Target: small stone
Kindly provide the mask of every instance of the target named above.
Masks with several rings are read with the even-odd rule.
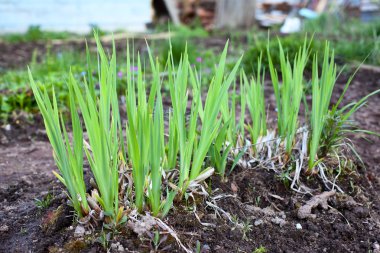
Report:
[[[373,243],[373,253],[380,253],[380,246],[378,242],[374,242],[376,243]]]
[[[286,215],[282,210],[279,214],[280,218],[285,219],[286,219]]]
[[[216,214],[212,213],[211,214],[207,214],[206,217],[211,220],[217,220],[217,218]]]
[[[142,220],[134,222],[130,221],[128,223],[128,227],[132,228],[133,231],[140,236],[141,236],[152,229],[152,227],[156,225],[156,220],[150,216],[148,215],[142,217]]]
[[[67,198],[67,194],[64,192],[62,192],[58,195],[54,197],[58,200],[62,200]]]
[[[117,248],[117,251],[119,252],[123,252],[126,250],[124,248],[120,243]]]
[[[271,219],[271,222],[280,226],[281,227],[283,227],[286,223],[286,221],[285,220],[280,218],[276,216],[275,218]]]
[[[209,245],[207,244],[206,244],[202,246],[201,253],[207,253],[211,252],[211,249]]]
[[[299,230],[303,229],[302,228],[302,225],[299,223],[296,224],[296,229]]]
[[[236,184],[233,182],[231,184],[231,190],[236,194],[238,192],[238,188]]]
[[[85,233],[85,228],[83,226],[79,225],[75,228],[74,236],[77,237],[82,237]]]
[[[259,226],[263,224],[264,223],[263,220],[259,219],[255,221],[254,224],[255,226]]]
[[[41,196],[46,197],[49,193],[49,191],[41,191],[40,194]],[[23,178],[22,177],[22,179],[23,179]]]
[[[111,248],[115,250],[118,248],[118,244],[116,243],[111,243]]]
[[[4,225],[0,226],[0,232],[8,232],[9,228],[7,225]]]
[[[11,130],[11,126],[12,125],[8,124],[3,127],[5,129],[3,130],[10,131]]]
[[[355,207],[353,210],[353,211],[357,216],[357,217],[361,218],[365,218],[369,216],[370,214],[369,209],[365,207]]]
[[[25,176],[25,175],[21,177],[22,182],[28,186],[33,186],[33,181],[31,177],[29,176]]]

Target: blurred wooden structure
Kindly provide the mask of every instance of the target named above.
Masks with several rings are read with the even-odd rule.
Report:
[[[152,2],[160,2],[164,3],[169,13],[169,15],[174,24],[183,24],[190,25],[195,22],[199,21],[204,28],[208,30],[216,28],[223,28],[227,27],[230,28],[247,27],[252,25],[255,21],[256,0],[160,0],[155,0]]]
[[[215,24],[214,24],[216,28],[222,28],[226,27],[231,28],[244,27],[246,28],[251,26],[254,24],[255,20],[256,0],[219,0],[217,4],[216,11]]]
[[[175,25],[181,24],[192,25],[198,21],[207,30],[226,28],[244,28],[252,26],[257,21],[261,26],[266,27],[283,24],[288,17],[314,18],[325,12],[335,12],[338,10],[344,11],[349,15],[360,17],[363,13],[365,9],[373,16],[376,12],[372,10],[376,7],[379,10],[371,0],[276,0],[151,0],[154,2],[161,2],[168,11],[170,18]],[[308,13],[309,17],[298,13],[302,9]]]

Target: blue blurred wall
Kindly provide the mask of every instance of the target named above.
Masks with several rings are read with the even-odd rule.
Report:
[[[69,31],[82,33],[90,31],[90,25],[97,25],[102,29],[110,31],[120,29],[131,31],[139,31],[144,30],[145,24],[151,21],[151,5],[150,0],[0,0],[0,33],[15,32],[25,32],[30,25],[40,25],[42,30]]]

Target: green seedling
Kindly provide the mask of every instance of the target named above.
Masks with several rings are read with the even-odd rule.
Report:
[[[264,136],[267,134],[266,113],[264,91],[264,79],[265,73],[261,69],[261,61],[262,57],[260,56],[257,66],[257,71],[256,76],[252,78],[250,82],[249,81],[245,74],[244,77],[244,90],[246,94],[246,99],[247,107],[251,117],[252,124],[247,127],[250,134],[251,140],[255,151],[257,141],[260,136]]]
[[[36,205],[38,209],[43,210],[47,208],[51,205],[53,199],[53,195],[50,193],[47,194],[47,195],[40,199],[36,198],[35,201],[35,205]]]
[[[72,204],[78,216],[81,217],[88,214],[89,208],[86,197],[86,189],[83,177],[83,148],[82,144],[83,134],[78,114],[76,110],[74,95],[72,88],[69,89],[70,97],[70,104],[72,125],[73,137],[73,141],[70,143],[69,137],[65,127],[65,123],[62,116],[60,116],[56,97],[53,89],[53,96],[51,101],[46,90],[42,90],[34,81],[31,73],[29,69],[30,84],[45,124],[46,132],[52,146],[56,164],[59,170],[59,173],[53,172],[56,176],[66,187]]]
[[[298,115],[301,101],[303,94],[303,77],[304,71],[308,58],[308,48],[307,39],[305,39],[303,47],[299,49],[294,59],[290,59],[285,54],[280,41],[279,42],[280,62],[281,68],[282,84],[280,84],[278,73],[273,64],[269,46],[267,49],[270,73],[273,85],[276,101],[278,120],[277,118],[278,132],[285,142],[285,148],[287,156],[289,159],[293,147],[296,133],[298,126]]]
[[[327,155],[333,153],[333,149],[340,146],[348,133],[362,132],[360,133],[379,135],[375,133],[367,130],[359,129],[350,118],[356,111],[366,104],[368,99],[372,96],[380,92],[380,90],[374,91],[356,102],[352,102],[345,106],[339,108],[345,94],[349,87],[356,72],[350,78],[346,84],[342,93],[336,104],[334,104],[330,111],[330,101],[337,77],[336,68],[334,61],[334,52],[330,52],[329,44],[327,42],[326,45],[320,78],[318,74],[318,61],[316,56],[314,59],[312,77],[312,108],[310,122],[311,136],[309,140],[309,159],[308,166],[309,170],[313,168]],[[350,143],[346,143],[359,158],[360,158]]]
[[[336,67],[334,61],[334,53],[330,54],[329,44],[327,43],[325,49],[321,75],[319,79],[318,72],[318,60],[316,56],[314,56],[312,77],[312,108],[310,120],[311,136],[309,146],[309,164],[308,162],[309,169],[312,169],[316,164],[318,160],[317,153],[320,148],[321,135],[326,125],[325,123],[328,115],[330,103],[331,98],[333,89],[336,81]]]

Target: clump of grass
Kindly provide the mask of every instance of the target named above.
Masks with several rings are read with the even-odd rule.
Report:
[[[87,214],[90,208],[104,210],[106,224],[117,224],[124,221],[124,205],[119,202],[119,187],[119,169],[126,166],[132,168],[133,184],[133,194],[128,195],[137,210],[143,212],[149,206],[153,215],[162,217],[167,214],[176,195],[181,198],[188,188],[210,176],[213,172],[213,168],[203,169],[204,161],[212,143],[223,129],[220,101],[227,99],[228,90],[238,69],[241,59],[237,63],[229,75],[225,77],[225,67],[228,43],[224,50],[207,93],[206,101],[202,104],[200,82],[197,73],[190,64],[186,49],[177,67],[175,66],[172,51],[170,51],[167,65],[170,94],[173,109],[169,116],[169,138],[165,138],[164,116],[161,89],[162,83],[159,60],[154,60],[149,50],[149,60],[152,73],[152,81],[148,91],[143,67],[139,55],[137,57],[137,73],[127,72],[126,103],[127,118],[126,129],[126,148],[124,144],[117,93],[116,53],[114,43],[110,57],[107,56],[96,33],[95,34],[99,58],[98,69],[99,91],[95,90],[91,66],[87,72],[88,80],[84,79],[83,87],[70,72],[68,83],[71,116],[73,127],[73,149],[65,129],[63,118],[59,119],[57,100],[53,91],[53,103],[45,89],[44,93],[34,82],[30,73],[31,85],[44,119],[49,138],[55,152],[56,163],[60,170],[56,175],[67,187],[76,212],[81,217]],[[90,197],[86,195],[83,177],[83,148],[97,184]],[[179,167],[179,175],[170,183],[174,190],[170,190],[161,182],[165,170],[173,170]],[[187,103],[190,92],[193,96],[189,122],[187,122]],[[87,138],[83,141],[83,130],[77,110],[78,105],[87,134]],[[131,57],[128,45],[127,52],[127,69],[131,68]],[[87,50],[87,60],[91,60]],[[219,142],[225,142],[223,137]]]
[[[99,96],[94,97],[87,82],[85,82],[85,94],[81,89],[72,75],[69,81],[69,87],[71,86],[75,93],[87,132],[89,142],[85,149],[87,158],[94,176],[99,193],[94,196],[104,210],[105,214],[112,220],[116,220],[120,212],[118,201],[118,179],[119,175],[118,168],[119,162],[117,158],[120,147],[120,143],[119,130],[121,126],[120,120],[118,100],[116,90],[116,57],[115,46],[113,45],[112,57],[109,61],[100,43],[98,36],[95,37],[97,44],[100,61],[99,70],[99,78],[100,92]]]
[[[330,110],[331,97],[337,78],[337,72],[334,60],[334,52],[330,51],[329,43],[326,43],[322,67],[320,77],[318,73],[318,61],[317,56],[314,56],[313,70],[312,75],[312,108],[310,118],[310,126],[311,134],[309,140],[309,155],[308,168],[313,169],[326,155],[333,153],[335,148],[342,146],[344,142],[356,153],[350,142],[345,141],[347,133],[363,132],[369,134],[377,134],[370,131],[359,129],[357,126],[350,118],[356,111],[366,104],[368,98],[380,92],[380,90],[374,91],[356,102],[352,102],[345,106],[339,108],[345,94],[349,87],[356,72],[349,79],[341,95],[336,104],[334,104]]]
[[[317,159],[318,161],[317,154],[319,148],[321,137],[323,130],[326,126],[325,123],[329,108],[332,94],[336,79],[336,67],[334,61],[334,53],[330,54],[330,50],[329,45],[327,42],[325,49],[324,57],[323,62],[320,79],[318,73],[318,61],[317,56],[314,56],[312,78],[312,109],[310,119],[311,136],[309,144],[309,160],[308,165],[311,170],[315,165]]]
[[[251,142],[253,145],[254,150],[259,137],[267,134],[266,113],[264,91],[264,77],[266,73],[262,72],[261,65],[262,56],[261,55],[258,61],[256,76],[249,81],[247,77],[244,74],[244,92],[247,96],[246,101],[248,110],[251,116],[252,124],[247,126],[251,138]]]
[[[35,201],[35,205],[41,210],[43,210],[49,207],[51,204],[53,200],[53,195],[50,193],[48,193],[48,194],[40,199],[36,198]]]
[[[148,98],[147,97],[146,83],[143,79],[141,62],[139,56],[137,57],[138,73],[136,79],[132,77],[131,73],[127,73],[126,105],[128,121],[126,126],[127,146],[127,155],[132,167],[135,190],[135,204],[138,210],[142,211],[145,205],[145,191],[148,190],[148,202],[154,216],[165,216],[171,207],[175,192],[168,193],[166,200],[162,198],[162,176],[165,158],[164,155],[164,124],[163,109],[161,93],[161,85],[159,75],[160,74],[158,61],[154,61],[149,50],[149,55],[153,78],[152,86]],[[127,49],[127,67],[131,64],[130,59],[129,46]],[[145,184],[148,178],[148,185]]]
[[[183,52],[187,51],[189,60],[190,62],[195,63],[197,52],[195,45],[190,41],[187,41],[180,37],[174,37],[164,46],[161,52],[162,52],[161,58],[163,61],[162,60],[162,65],[166,64],[165,60],[169,58],[169,52],[171,52],[171,57],[175,66],[179,66],[178,65],[180,61],[183,56]]]
[[[179,150],[180,170],[179,187],[184,193],[191,181],[195,180],[201,176],[201,172],[208,174],[210,170],[201,171],[201,167],[213,141],[217,135],[223,119],[218,118],[221,108],[221,103],[227,96],[229,88],[233,80],[239,66],[241,59],[240,57],[230,74],[225,78],[224,74],[225,70],[228,43],[227,42],[222,54],[218,65],[215,70],[215,75],[208,89],[205,104],[202,104],[200,83],[196,74],[189,64],[187,53],[184,54],[183,61],[180,62],[177,73],[170,86],[170,93],[173,109],[173,122],[177,130],[179,142]],[[193,99],[191,105],[188,127],[186,125],[184,114],[186,110],[188,98],[187,77],[189,75],[192,90]],[[172,69],[173,60],[168,60],[169,77],[173,74]],[[197,130],[198,121],[202,122],[198,135]]]
[[[229,129],[231,122],[231,120],[226,123],[224,123],[224,125],[220,131],[215,139],[215,140],[210,147],[209,151],[211,164],[216,170],[218,174],[222,176],[223,179],[225,174],[227,163],[228,157],[233,146],[232,143],[226,143],[228,127]]]
[[[241,61],[241,57],[236,63],[230,74],[225,78],[224,74],[225,70],[228,43],[227,43],[221,56],[218,66],[215,71],[215,76],[211,83],[207,93],[204,109],[200,105],[200,117],[202,124],[201,133],[199,139],[199,144],[193,158],[193,166],[191,171],[190,180],[193,180],[198,177],[201,166],[203,161],[200,159],[206,155],[212,141],[216,137],[219,126],[223,120],[217,118],[221,108],[220,101],[223,101],[227,96],[229,87],[234,79]]]
[[[277,71],[272,60],[272,54],[271,49],[268,44],[267,53],[268,51],[269,67],[270,73],[276,99],[278,134],[285,140],[286,152],[289,157],[291,153],[295,136],[298,126],[298,115],[301,101],[303,94],[303,76],[305,67],[309,57],[307,39],[305,39],[302,47],[299,48],[298,52],[292,60],[287,54],[286,56],[280,41],[278,42],[280,62],[280,65],[282,84],[280,82]]]
[[[314,161],[310,152],[309,158],[309,169],[314,166],[325,157],[330,154],[341,153],[338,152],[340,148],[347,147],[361,160],[360,156],[355,150],[353,145],[347,135],[349,134],[362,133],[372,135],[380,136],[378,133],[372,131],[359,128],[356,122],[351,119],[352,115],[367,103],[369,98],[374,95],[380,93],[380,89],[376,90],[360,99],[359,101],[354,101],[344,106],[340,106],[344,96],[349,87],[354,76],[354,74],[346,84],[345,88],[336,104],[334,104],[330,110],[326,114],[324,118],[324,124],[318,146],[316,158],[320,159],[313,163],[310,160]]]
[[[79,217],[86,216],[89,212],[89,207],[86,196],[86,189],[83,177],[83,145],[82,147],[83,132],[76,108],[73,89],[69,89],[70,97],[71,120],[72,122],[73,140],[71,144],[66,129],[65,122],[59,112],[56,97],[53,88],[53,95],[51,100],[46,90],[42,90],[34,81],[31,73],[29,69],[30,84],[44,120],[47,135],[52,146],[55,161],[60,173],[54,173],[59,180],[66,186],[71,201],[76,212]]]
[[[245,109],[244,96],[240,96],[241,100],[237,100],[238,97],[236,89],[236,81],[233,86],[232,92],[227,96],[224,99],[221,103],[221,116],[223,125],[220,130],[217,136],[211,146],[209,151],[211,164],[216,170],[217,172],[223,179],[225,175],[228,159],[231,154],[234,154],[233,149],[240,144],[239,139],[244,132],[244,116],[241,116],[239,122],[236,122],[236,105],[240,102],[241,106],[241,114],[244,114]],[[240,89],[242,89],[242,84],[240,84]]]
[[[264,253],[268,252],[266,248],[263,246],[261,246],[257,248],[251,253]]]
[[[244,56],[243,62],[242,64],[247,75],[255,74],[258,66],[258,60],[262,54],[261,64],[263,68],[268,69],[271,60],[273,66],[277,71],[281,71],[281,54],[280,49],[278,46],[279,40],[281,44],[284,53],[291,61],[295,58],[299,51],[299,48],[303,47],[305,35],[289,35],[289,36],[277,38],[268,38],[268,40],[261,38],[257,39],[253,41],[251,47],[247,51]],[[322,58],[323,54],[323,41],[316,38],[309,41],[308,48],[310,53],[314,54],[317,53],[319,58]],[[307,59],[305,70],[312,70],[312,59]],[[266,53],[268,46],[271,50],[270,59]]]

